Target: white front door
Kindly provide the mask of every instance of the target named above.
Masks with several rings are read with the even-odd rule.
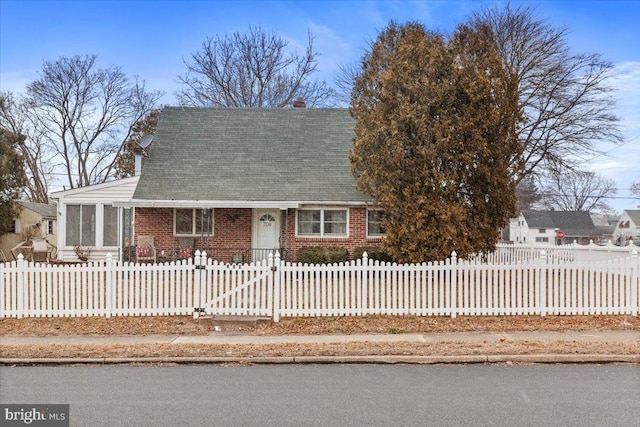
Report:
[[[254,256],[254,259],[265,259],[268,255],[269,251],[280,247],[280,209],[254,209],[254,227],[253,248],[264,250]]]

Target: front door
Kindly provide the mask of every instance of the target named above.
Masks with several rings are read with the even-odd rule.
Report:
[[[266,259],[270,251],[280,247],[280,209],[254,209],[254,231],[253,244],[254,252],[253,260],[256,261]]]

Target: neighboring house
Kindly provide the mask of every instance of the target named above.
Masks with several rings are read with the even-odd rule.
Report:
[[[600,231],[594,224],[588,212],[565,211],[524,211],[516,218],[510,219],[510,240],[517,243],[561,244],[577,242],[581,244],[587,244],[592,240],[596,243],[600,243]],[[556,239],[558,230],[565,234],[563,239]]]
[[[615,242],[613,235],[619,219],[619,215],[605,214],[595,213],[591,213],[591,217],[594,224],[598,230],[601,242]]]
[[[340,246],[352,251],[358,247],[380,244],[383,234],[380,211],[376,210],[370,197],[358,191],[352,174],[349,153],[354,135],[354,122],[346,109],[226,109],[165,107],[140,176],[112,183],[56,193],[65,218],[59,232],[65,236],[59,252],[66,258],[76,241],[85,246],[95,246],[94,255],[126,245],[126,237],[137,246],[141,235],[147,243],[151,237],[159,261],[168,260],[184,255],[181,247],[206,250],[209,255],[224,262],[261,260],[273,249],[279,249],[284,257],[292,260],[299,248],[307,246]],[[132,236],[121,226],[126,209],[133,209],[134,223]],[[117,221],[118,235],[107,245],[106,215],[114,219],[109,229],[113,230]],[[63,224],[85,223],[85,217],[91,228],[82,225],[71,230]],[[116,192],[107,197],[107,184]]]
[[[26,201],[17,201],[21,208],[18,217],[14,219],[12,229],[6,234],[0,236],[0,249],[5,256],[9,259],[13,259],[11,249],[15,247],[22,242],[29,236],[34,237],[43,237],[55,247],[57,243],[57,233],[56,228],[57,212],[56,205],[50,204],[35,203]]]
[[[131,210],[114,206],[114,202],[130,200],[140,176],[136,176],[110,182],[52,193],[52,198],[58,201],[59,213],[58,229],[59,241],[57,253],[57,259],[67,261],[74,261],[78,259],[74,250],[76,246],[83,248],[90,248],[91,252],[89,259],[104,259],[107,253],[111,253],[116,260],[122,256],[122,251],[128,242],[125,237],[131,235]]]
[[[613,233],[614,243],[619,244],[625,241],[632,240],[636,240],[640,239],[640,210],[624,210],[617,224]]]

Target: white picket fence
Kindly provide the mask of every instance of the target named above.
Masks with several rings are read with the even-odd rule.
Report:
[[[195,258],[175,263],[141,265],[113,261],[109,255],[106,261],[74,265],[33,264],[22,259],[0,265],[2,288],[0,295],[0,317],[111,316],[184,315],[216,314],[269,316],[278,321],[281,316],[356,316],[374,314],[436,316],[478,315],[615,314],[637,315],[639,307],[640,267],[637,251],[606,261],[568,261],[541,250],[538,256],[504,261],[458,260],[455,255],[442,262],[401,265],[364,259],[331,265],[311,265],[283,262],[276,253],[263,263],[236,265],[218,263],[197,252]]]
[[[622,247],[614,245],[610,241],[605,246],[597,245],[592,242],[586,245],[582,245],[574,242],[569,244],[563,245],[511,243],[500,243],[496,245],[496,250],[485,256],[480,255],[476,258],[492,263],[499,264],[538,259],[543,251],[546,253],[548,259],[552,260],[565,262],[582,261],[603,261],[623,258],[631,256],[634,250],[640,252],[640,247],[633,245]]]

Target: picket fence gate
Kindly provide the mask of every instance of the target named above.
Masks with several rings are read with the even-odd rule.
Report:
[[[331,265],[308,265],[281,261],[278,253],[270,254],[267,261],[241,265],[218,263],[198,251],[193,259],[161,264],[137,264],[115,261],[108,255],[106,261],[71,265],[55,265],[32,263],[21,259],[0,265],[2,288],[0,295],[0,317],[116,316],[193,315],[197,317],[204,314],[266,316],[278,321],[281,316],[358,316],[375,314],[433,316],[482,315],[556,315],[639,314],[640,264],[636,250],[626,257],[601,261],[568,261],[549,256],[543,249],[538,256],[498,263],[457,259],[455,252],[446,261],[417,264],[398,264],[373,261],[364,254],[362,259]]]

